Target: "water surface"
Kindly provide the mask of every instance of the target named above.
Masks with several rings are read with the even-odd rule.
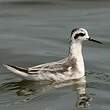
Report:
[[[100,45],[93,43],[88,43],[88,42],[84,44],[84,55],[86,67],[86,72],[87,88],[85,82],[80,87],[81,82],[79,80],[79,84],[69,84],[72,86],[67,86],[57,85],[57,89],[56,86],[50,83],[33,82],[27,81],[22,81],[16,76],[2,67],[0,73],[0,109],[5,110],[37,110],[35,109],[42,110],[75,110],[79,109],[78,104],[80,102],[79,91],[83,89],[87,93],[87,97],[91,97],[92,101],[88,103],[90,105],[85,109],[92,110],[109,110],[110,108],[110,73],[109,75],[110,69],[109,67],[110,63],[110,33],[109,29],[110,25],[110,2],[106,0],[107,1],[79,1],[64,0],[58,1],[49,1],[42,2],[18,2],[0,3],[0,64],[6,63],[7,64],[15,64],[19,66],[28,67],[47,62],[54,61],[64,58],[68,52],[70,33],[73,28],[78,27],[83,27],[88,29],[90,36],[103,42],[105,45]]]

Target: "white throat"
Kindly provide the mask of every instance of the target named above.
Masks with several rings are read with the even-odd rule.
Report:
[[[73,42],[72,43],[70,49],[70,53],[72,58],[73,57],[77,59],[80,57],[82,57],[82,43],[80,42],[75,41]]]
[[[78,41],[72,41],[72,43],[70,49],[70,56],[71,58],[75,58],[76,60],[76,64],[77,68],[82,76],[83,75],[85,74],[84,59],[83,61],[82,50],[82,42]]]

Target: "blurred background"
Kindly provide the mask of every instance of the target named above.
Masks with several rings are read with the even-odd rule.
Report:
[[[26,67],[34,66],[35,65],[58,60],[63,58],[67,56],[68,52],[69,46],[70,33],[72,29],[78,27],[82,27],[88,30],[90,36],[95,39],[102,41],[105,45],[99,45],[94,43],[86,42],[84,44],[84,55],[86,68],[87,82],[87,90],[89,94],[91,94],[94,99],[87,110],[110,110],[110,94],[109,96],[110,90],[110,58],[110,0],[0,0],[0,62],[1,66],[0,77],[0,110],[33,110],[39,109],[40,110],[77,110],[76,104],[78,96],[75,91],[67,87],[49,91],[46,93],[44,92],[40,95],[41,91],[45,91],[45,89],[40,85],[27,82],[21,82],[18,77],[13,74],[2,67],[2,64],[15,64],[19,66]],[[22,95],[25,91],[29,96]],[[28,99],[34,99],[28,102],[27,101]],[[36,94],[38,96],[36,99]],[[27,89],[31,87],[31,89]],[[38,91],[37,93],[34,91]]]

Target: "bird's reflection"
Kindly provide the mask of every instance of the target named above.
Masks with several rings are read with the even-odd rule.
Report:
[[[45,81],[38,81],[40,82],[30,81],[24,80],[16,82],[12,82],[4,83],[0,85],[0,91],[4,91],[2,92],[6,91],[15,90],[17,95],[20,96],[27,96],[33,95],[34,97],[35,98],[40,95],[45,93],[52,89],[61,88],[61,87],[70,86],[74,89],[73,90],[77,91],[77,98],[78,96],[76,103],[76,107],[84,108],[88,107],[89,103],[90,105],[91,98],[88,94],[87,92],[86,83],[86,77],[82,77],[81,79],[66,81],[62,83],[58,83]],[[32,97],[30,98],[28,97],[27,100],[31,100],[32,98]]]
[[[76,106],[81,108],[85,108],[89,106],[92,99],[92,97],[90,97],[86,87],[86,77],[82,77],[81,79],[75,81],[75,88],[77,92],[78,96],[77,103],[76,101]]]

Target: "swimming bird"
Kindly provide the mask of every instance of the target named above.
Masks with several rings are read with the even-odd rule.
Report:
[[[4,64],[2,65],[5,67],[9,70],[17,75],[21,76],[21,78],[28,80],[40,81],[43,80],[53,81],[60,82],[67,80],[76,79],[78,79],[84,76],[85,74],[85,67],[82,52],[82,47],[83,41],[87,41],[85,40],[91,41],[102,44],[101,42],[93,39],[89,37],[87,30],[83,28],[76,28],[72,30],[71,35],[71,42],[68,55],[67,57],[61,60],[54,62],[47,63],[31,67],[27,68],[22,68],[17,66]]]

